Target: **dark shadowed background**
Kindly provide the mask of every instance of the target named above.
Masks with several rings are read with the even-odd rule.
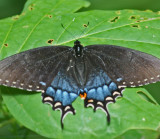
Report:
[[[145,10],[148,9],[154,11],[159,11],[160,9],[160,0],[87,0],[92,3],[91,4],[88,8],[84,8],[79,11],[84,11],[97,9],[106,10],[112,10],[129,9]],[[11,16],[18,14],[20,14],[26,1],[27,0],[0,0],[0,19]],[[76,3],[76,0],[75,1]]]

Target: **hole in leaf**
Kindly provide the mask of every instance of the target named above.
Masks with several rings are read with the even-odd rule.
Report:
[[[136,22],[138,23],[142,21],[138,20]]]
[[[89,21],[87,24],[83,24],[83,25],[86,29],[89,25]]]
[[[142,99],[147,101],[155,105],[157,105],[145,92],[139,91],[137,93],[141,98]]]
[[[49,18],[52,18],[52,15],[48,15]]]
[[[6,47],[8,47],[8,44],[6,43],[3,45]]]
[[[136,16],[131,16],[130,19],[136,19]]]
[[[87,24],[83,24],[84,27],[88,27],[88,25]]]
[[[54,40],[55,39],[50,39],[46,42],[49,44],[53,44],[52,43]]]
[[[34,8],[35,4],[32,4],[29,6],[29,9],[31,12]]]
[[[17,15],[11,18],[14,20],[18,20],[19,19],[19,15]]]
[[[46,15],[46,17],[52,18],[52,15]]]
[[[113,23],[114,22],[118,22],[116,21],[120,18],[117,16],[115,17],[109,21]]]
[[[140,26],[135,24],[133,25],[131,25],[131,27],[136,28],[140,28]]]
[[[116,14],[119,14],[117,15],[121,14],[121,11],[116,11]]]

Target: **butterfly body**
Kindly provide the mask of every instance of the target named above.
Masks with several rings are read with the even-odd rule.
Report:
[[[94,111],[100,108],[106,113],[108,124],[110,121],[110,117],[109,113],[107,109],[107,104],[111,102],[115,102],[116,97],[122,96],[122,90],[126,87],[133,87],[140,86],[155,82],[160,81],[160,60],[153,56],[134,50],[117,46],[109,45],[92,45],[83,47],[77,39],[74,44],[73,48],[66,46],[58,46],[42,47],[26,51],[9,57],[1,61],[0,62],[0,84],[6,86],[13,87],[30,91],[35,91],[42,92],[42,100],[44,103],[48,103],[52,105],[53,110],[61,110],[61,125],[63,128],[63,120],[65,116],[69,113],[76,114],[72,104],[76,99],[79,95],[84,101],[84,106],[87,107],[92,106]]]
[[[73,47],[75,50],[75,56],[77,57],[81,57],[83,54],[83,47],[77,39],[74,43],[74,47]]]

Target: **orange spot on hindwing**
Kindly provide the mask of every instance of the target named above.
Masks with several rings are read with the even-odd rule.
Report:
[[[81,93],[78,95],[82,98],[80,99],[86,99],[87,95],[87,93],[85,92]]]

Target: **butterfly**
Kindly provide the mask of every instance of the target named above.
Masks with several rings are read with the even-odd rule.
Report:
[[[84,47],[81,44],[77,39],[74,43],[74,47],[64,46],[55,46],[41,47],[22,52],[9,57],[1,61],[0,62],[0,85],[12,87],[30,91],[35,91],[42,92],[42,103],[49,103],[52,107],[53,110],[61,110],[61,126],[63,129],[63,121],[65,116],[69,113],[75,114],[75,110],[71,104],[76,100],[77,97],[81,97],[84,101],[84,107],[93,107],[93,110],[101,109],[105,112],[108,123],[110,123],[110,116],[109,112],[107,108],[107,104],[114,102],[116,98],[122,96],[122,91],[127,87],[133,87],[142,86],[150,83],[154,83],[160,80],[160,59],[142,52],[135,50],[118,46],[110,45],[91,45]]]

